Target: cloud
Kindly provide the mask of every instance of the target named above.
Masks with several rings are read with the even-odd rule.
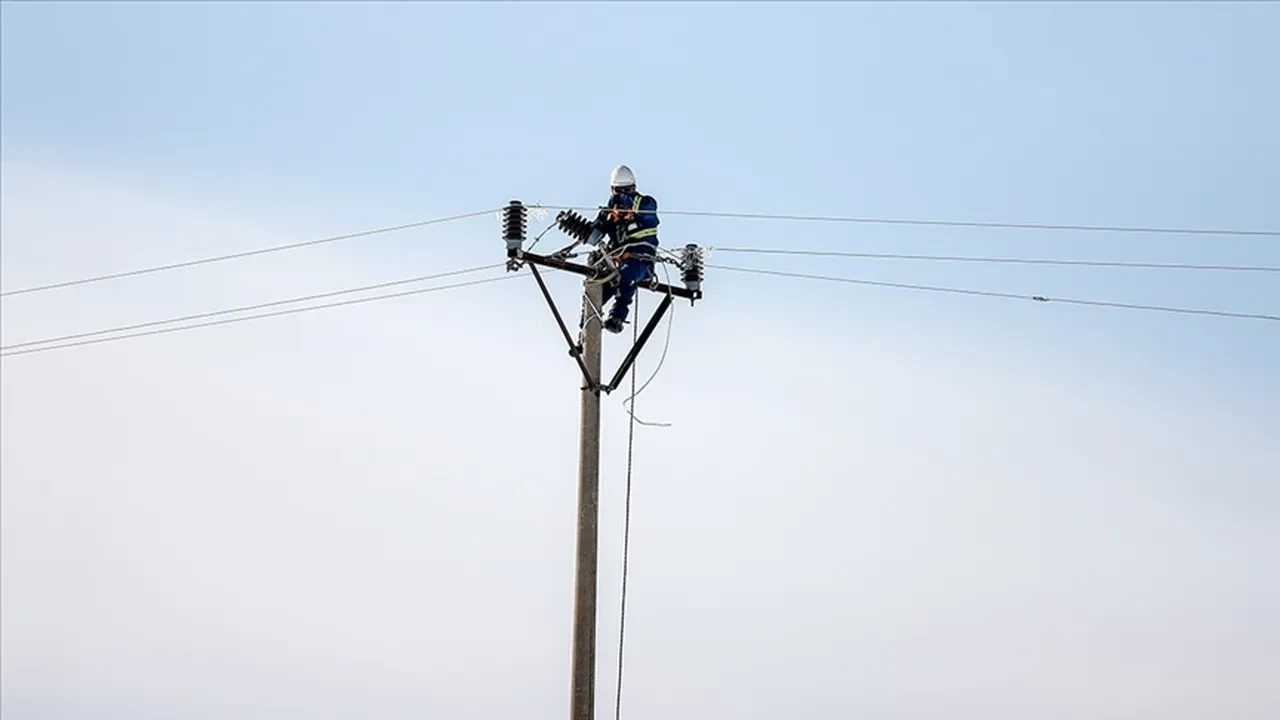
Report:
[[[885,336],[825,332],[815,321],[751,323],[712,301],[677,307],[671,351],[659,377],[639,400],[639,414],[674,426],[637,429],[624,712],[635,717],[735,717],[1026,718],[1263,718],[1279,713],[1280,585],[1269,550],[1278,546],[1277,450],[1257,430],[1218,410],[1209,416],[1110,380],[998,354]],[[577,377],[547,312],[527,278],[406,299],[3,360],[2,370],[3,698],[5,718],[169,717],[562,716],[567,707],[576,487]],[[298,239],[312,228],[287,233],[144,190],[124,190],[61,171],[5,167],[2,262],[6,287]],[[417,274],[356,243],[3,301],[4,343]],[[627,419],[616,394],[604,402],[598,712],[612,709]],[[491,261],[443,240],[432,272]],[[563,308],[574,307],[574,280],[554,279]],[[618,362],[625,340],[611,338],[606,369]],[[458,233],[494,234],[488,217]],[[642,380],[653,370],[654,351],[641,360]]]

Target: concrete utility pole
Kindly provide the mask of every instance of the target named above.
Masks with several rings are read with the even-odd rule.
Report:
[[[581,393],[581,412],[577,541],[575,571],[575,601],[572,649],[571,720],[593,720],[594,712],[597,614],[596,609],[597,592],[600,429],[600,395],[585,377]],[[596,309],[601,305],[601,285],[587,277],[584,281],[583,316],[584,320],[581,335],[582,357],[590,379],[598,383],[601,373],[601,322]]]
[[[600,431],[600,394],[615,391],[676,296],[692,302],[702,297],[701,286],[703,267],[701,250],[694,244],[685,245],[679,263],[684,288],[665,284],[652,279],[639,287],[665,296],[608,384],[601,381],[602,320],[601,255],[593,251],[588,265],[570,262],[570,251],[591,237],[591,223],[569,210],[555,219],[560,229],[577,240],[573,246],[546,256],[523,251],[527,209],[516,199],[502,213],[508,272],[528,265],[582,374],[577,536],[571,669],[571,720],[594,720],[596,648]],[[577,342],[573,339],[538,269],[539,266],[584,276],[582,324]]]

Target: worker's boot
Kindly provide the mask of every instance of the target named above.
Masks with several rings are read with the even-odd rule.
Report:
[[[624,328],[624,321],[616,316],[610,315],[603,325],[604,329],[612,333],[620,333]]]

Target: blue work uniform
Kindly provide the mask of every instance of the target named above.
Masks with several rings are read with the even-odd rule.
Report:
[[[638,284],[652,277],[658,244],[658,228],[657,201],[652,196],[635,193],[618,193],[611,198],[607,207],[602,209],[596,221],[596,227],[606,232],[610,237],[609,252],[616,262],[617,274],[602,287],[602,303],[607,303],[616,297],[610,316],[619,322],[625,321]]]

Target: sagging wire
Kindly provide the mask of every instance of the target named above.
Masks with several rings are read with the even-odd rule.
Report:
[[[635,398],[655,379],[665,360],[670,340],[672,317],[668,318],[666,337],[662,354],[653,374],[640,388],[636,388],[637,369],[634,363],[631,369],[631,395],[622,403],[629,416],[628,432],[622,567],[622,580],[620,596],[620,610],[615,707],[615,720],[620,720],[622,699],[627,602],[629,571],[629,543],[632,497],[633,457],[635,424],[670,428],[671,423],[657,423],[642,421],[633,411]],[[638,322],[640,315],[640,293],[636,294],[634,301],[635,318]],[[639,322],[633,323],[633,343],[638,342]],[[669,270],[663,262],[668,288],[671,287]],[[674,303],[670,310],[674,314]],[[666,295],[672,295],[669,288]]]
[[[95,330],[0,346],[0,353],[7,354],[16,349],[39,345],[47,345],[102,335],[112,335],[155,326],[184,322],[284,305],[292,304],[409,284],[414,284],[456,275],[467,274],[501,267],[500,263],[457,270],[449,271],[327,292],[224,309]]]
[[[557,227],[556,223],[553,222],[537,235],[526,250],[532,250],[542,238],[544,236],[551,230]],[[541,217],[537,219],[543,218],[546,214],[544,210],[538,213]]]
[[[1212,310],[1208,309],[1177,307],[1060,297],[980,290],[975,289],[869,280],[860,278],[839,277],[720,265],[709,265],[705,267],[730,271],[861,285],[1005,299],[1028,300],[1043,303],[1061,303],[1088,306],[1151,311],[1196,315],[1265,320],[1280,323],[1280,315]]]
[[[1280,266],[1178,263],[1056,259],[1050,258],[998,257],[863,252],[803,250],[793,249],[724,247],[714,248],[726,253],[744,253],[778,255],[875,259],[912,260],[1001,264],[1016,264],[1103,267],[1149,269],[1170,269],[1216,271],[1261,272],[1280,272]]]
[[[633,412],[635,398],[649,386],[661,370],[668,352],[676,304],[672,303],[669,309],[666,333],[662,352],[654,371],[638,390],[634,390],[633,382],[633,393],[622,402],[624,409],[635,422],[641,425],[649,427],[671,427],[673,423],[665,422],[648,422],[641,419]],[[666,276],[667,284],[671,288],[671,279],[669,270],[664,262],[663,267]],[[638,321],[633,327],[633,343],[638,337]],[[639,293],[637,293],[636,302],[636,318],[639,319]],[[636,372],[634,365],[632,371],[633,379]]]
[[[177,269],[300,248],[417,228],[481,216],[495,211],[486,209],[479,211],[357,232],[298,242],[167,264],[95,276],[0,292],[0,297],[38,292]],[[541,209],[537,211],[544,216],[546,211]],[[501,218],[501,208],[497,212]]]
[[[171,333],[200,328],[231,324],[266,318],[276,317],[397,298],[418,295],[450,289],[514,279],[517,275],[506,275],[476,280],[399,292],[352,299],[323,304],[209,321],[185,325],[155,328],[134,333],[120,334],[36,347],[29,347],[13,351],[0,352],[0,357],[37,353],[75,347]],[[271,306],[296,302],[301,299],[272,302]],[[202,315],[224,314],[220,312]],[[158,322],[146,325],[162,324]]]
[[[757,213],[667,209],[658,211],[661,215],[796,221],[833,222],[840,223],[905,225],[1047,230],[1092,232],[1167,234],[1178,234],[1218,236],[1280,237],[1280,230],[1243,230],[1239,229],[1097,225],[941,220],[913,218],[858,217]],[[601,208],[576,205],[545,205],[538,203],[535,207],[565,212],[581,210],[589,211]]]
[[[620,720],[623,688],[628,582],[629,576],[629,544],[632,498],[633,460],[635,425],[639,422],[637,417],[629,411],[630,417],[628,429],[624,516],[622,564],[619,619],[616,692],[615,701],[615,720]],[[638,393],[636,389],[636,372],[633,364],[631,371],[631,381],[632,401]],[[638,341],[638,324],[633,326],[633,342]],[[639,312],[638,297],[636,297],[636,312],[638,318]]]

